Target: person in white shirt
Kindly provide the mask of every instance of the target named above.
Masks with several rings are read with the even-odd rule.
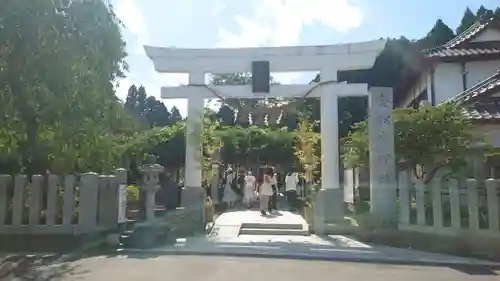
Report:
[[[263,216],[267,215],[267,211],[269,211],[270,212],[268,204],[270,200],[270,198],[273,194],[272,184],[273,182],[273,171],[271,168],[267,168],[265,172],[263,178],[262,184],[260,186],[259,196],[260,198],[260,211]]]
[[[249,209],[254,201],[255,201],[256,197],[256,187],[255,189],[256,184],[256,180],[255,176],[253,176],[251,171],[249,170],[244,178],[244,193],[243,202]]]
[[[297,196],[297,189],[299,182],[298,172],[288,172],[285,178],[285,188],[287,199],[288,202],[290,207],[290,211],[297,211],[298,207]]]

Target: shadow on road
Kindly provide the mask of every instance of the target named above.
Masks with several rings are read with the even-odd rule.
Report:
[[[9,281],[9,280],[30,281],[49,281],[58,280],[62,277],[69,275],[76,275],[86,273],[83,271],[78,271],[76,266],[69,262],[65,262],[62,254],[40,255],[30,255],[19,254],[15,255],[10,255],[6,257],[0,257],[0,280]]]

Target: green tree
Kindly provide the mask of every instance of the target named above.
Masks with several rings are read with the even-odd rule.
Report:
[[[180,112],[176,106],[173,106],[171,110],[171,117],[172,123],[176,123],[182,120],[183,120],[182,115],[181,116]]]
[[[172,114],[161,101],[156,99],[154,96],[148,96],[146,90],[142,85],[138,89],[135,85],[129,86],[129,88],[125,104],[125,108],[137,118],[141,122],[145,123],[151,128],[159,126],[166,126],[173,123]]]
[[[0,3],[0,78],[2,85],[0,89],[0,102],[3,106],[2,112],[5,117],[0,122],[4,131],[1,137],[2,148],[12,155],[17,154],[21,164],[25,168],[27,173],[43,172],[47,169],[79,166],[78,159],[105,152],[97,148],[109,141],[108,135],[113,125],[121,125],[125,118],[121,111],[123,107],[114,94],[114,82],[117,77],[122,77],[127,68],[125,61],[125,44],[121,36],[119,22],[112,9],[99,0],[75,0],[70,2],[47,0],[32,1],[26,0],[5,0]]]
[[[478,8],[478,9],[476,13],[476,18],[478,19],[487,14],[488,13],[493,13],[493,11],[486,8],[482,5]]]
[[[453,30],[446,25],[441,19],[438,19],[433,27],[426,36],[418,41],[419,46],[423,49],[429,49],[437,47],[442,45],[449,41],[455,37]]]
[[[459,34],[463,32],[471,26],[477,21],[477,16],[467,7],[463,15],[460,23],[456,30],[456,33]],[[482,7],[484,10],[484,6],[480,6],[480,11],[477,12],[482,12]]]
[[[429,181],[440,168],[447,168],[452,174],[456,174],[464,169],[466,165],[466,159],[469,149],[475,145],[484,143],[484,137],[473,132],[472,124],[463,117],[461,109],[453,104],[444,104],[437,107],[422,107],[418,109],[404,108],[394,110],[394,135],[396,158],[400,169],[411,169],[417,178]],[[369,158],[368,125],[366,120],[355,125],[353,131],[344,139],[343,156],[346,166],[353,167],[368,165]],[[423,167],[423,172],[417,172],[416,167]]]

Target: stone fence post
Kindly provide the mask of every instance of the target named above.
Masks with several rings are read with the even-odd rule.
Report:
[[[91,232],[95,230],[97,226],[98,204],[98,185],[99,181],[98,174],[94,173],[87,173],[82,176],[80,182],[79,200],[78,209],[78,224],[81,232]]]

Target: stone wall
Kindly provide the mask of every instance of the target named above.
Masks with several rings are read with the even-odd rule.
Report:
[[[454,237],[428,233],[414,232],[386,229],[367,230],[359,228],[357,230],[349,233],[361,241],[369,243],[394,246],[396,247],[409,248],[438,253],[477,258],[498,261],[500,261],[500,238],[489,237],[491,238],[481,237],[479,240],[477,236],[471,235],[462,235]]]
[[[203,212],[197,209],[191,209],[180,207],[175,210],[169,211],[161,218],[161,220],[168,223],[174,233],[175,237],[185,237],[194,235],[198,233],[202,233],[205,231],[204,218]]]

